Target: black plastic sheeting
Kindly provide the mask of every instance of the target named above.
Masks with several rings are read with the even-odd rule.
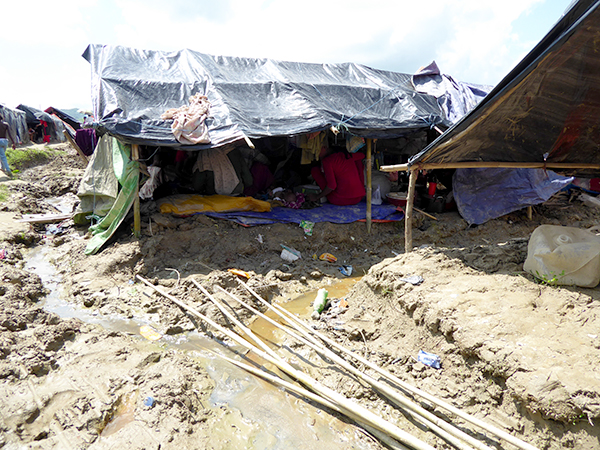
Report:
[[[55,115],[64,122],[71,126],[75,131],[81,127],[81,123],[70,115],[56,108],[52,107],[48,107],[43,111],[51,115],[53,114]]]
[[[166,110],[187,105],[189,97],[198,93],[206,95],[212,104],[207,121],[211,143],[207,145],[184,146],[186,150],[216,147],[247,137],[252,138],[299,135],[339,126],[352,134],[372,138],[395,138],[417,129],[428,128],[440,124],[449,125],[435,97],[417,92],[411,84],[411,75],[378,70],[352,63],[332,64],[315,64],[235,57],[213,56],[189,50],[166,52],[142,50],[117,46],[89,45],[82,56],[92,65],[92,99],[95,117],[99,118],[99,128],[126,142],[150,145],[182,147],[172,136],[170,122],[159,119]]]
[[[419,163],[443,163],[484,161],[489,162],[533,162],[600,163],[600,127],[597,122],[600,115],[600,16],[600,1],[582,0],[572,5],[552,29],[524,59],[469,113],[421,152],[409,160],[410,166]]]
[[[26,120],[26,113],[23,111],[10,108],[0,104],[0,114],[9,125],[14,137],[15,137],[19,143],[26,144],[30,143],[30,137],[28,132],[28,128]]]

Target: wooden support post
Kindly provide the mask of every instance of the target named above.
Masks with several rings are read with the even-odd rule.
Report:
[[[532,220],[532,215],[533,213],[532,206],[528,206],[527,209],[527,216],[528,220]]]
[[[139,186],[139,178],[136,183],[135,196],[133,205],[134,213],[134,234],[136,238],[141,238],[141,224],[140,209]],[[138,162],[139,158],[139,148],[138,144],[132,144],[132,159]]]
[[[63,133],[66,138],[69,142],[76,150],[79,155],[87,166],[89,159],[83,152],[78,145],[72,138],[69,133],[65,130],[64,129]]]
[[[367,171],[366,172],[366,213],[367,232],[369,235],[371,231],[372,219],[372,165],[371,161],[372,155],[372,139],[367,139],[366,146],[367,147],[366,164]]]
[[[405,253],[408,253],[412,251],[412,230],[413,208],[415,193],[416,181],[418,174],[419,170],[415,167],[411,167],[409,175],[409,182],[407,200],[405,211]]]

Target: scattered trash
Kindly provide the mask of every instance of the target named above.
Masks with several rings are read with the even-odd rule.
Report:
[[[298,251],[294,249],[281,244],[283,248],[281,255],[280,255],[282,259],[289,262],[293,262],[301,258],[301,253]]]
[[[350,265],[342,265],[339,269],[344,276],[351,276],[353,271],[353,267]]]
[[[319,256],[319,258],[320,260],[330,262],[336,262],[337,260],[337,258],[333,255],[329,253],[324,253]]]
[[[313,303],[313,310],[316,312],[321,313],[324,309],[327,302],[328,292],[325,288],[320,288],[317,293],[317,295],[314,302]]]
[[[228,273],[229,272],[233,274],[244,278],[249,279],[251,278],[251,275],[247,272],[237,269],[231,268],[233,269],[228,269]]]
[[[300,223],[300,225],[303,229],[304,233],[308,236],[312,236],[315,223],[313,222],[302,220]]]
[[[141,336],[142,336],[148,340],[153,341],[159,340],[159,339],[163,336],[151,327],[147,325],[144,325],[140,327],[140,332]]]
[[[7,257],[7,253],[5,249],[1,249],[0,252],[0,260],[2,260],[6,258]]]
[[[145,398],[143,402],[144,406],[148,407],[152,407],[154,403],[154,398],[150,396],[149,396]]]
[[[421,284],[424,280],[424,278],[420,276],[416,275],[409,275],[409,276],[402,278],[398,280],[401,281],[415,285],[417,285]]]
[[[346,299],[345,298],[341,298],[343,299],[340,299],[338,304],[337,306],[341,308],[347,308],[349,305]]]
[[[263,238],[262,234],[259,234],[256,238],[256,239],[261,245],[263,242]]]
[[[441,361],[439,356],[437,355],[420,350],[418,354],[418,361],[430,367],[437,369],[441,369]]]

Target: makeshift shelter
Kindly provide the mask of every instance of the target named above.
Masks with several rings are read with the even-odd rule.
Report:
[[[253,142],[264,138],[295,137],[331,129],[350,136],[365,138],[367,158],[370,162],[372,140],[400,138],[416,131],[451,125],[434,96],[417,92],[411,82],[411,75],[378,70],[352,63],[334,64],[314,64],[247,58],[212,56],[188,50],[163,52],[90,44],[82,56],[90,62],[92,73],[92,100],[97,131],[102,135],[107,134],[132,147],[133,159],[139,159],[139,146],[154,146],[176,150],[201,151],[244,140],[251,146]],[[173,132],[173,120],[160,118],[169,110],[186,106],[191,98],[197,98],[204,95],[210,103],[210,112],[205,120],[208,138],[200,143],[185,145],[178,141]],[[367,191],[365,216],[370,227],[371,192]],[[366,181],[370,187],[369,170]]]
[[[8,123],[13,135],[17,138],[18,143],[25,144],[29,143],[30,141],[26,119],[26,115],[23,111],[17,110],[1,105],[0,106],[0,113],[7,123]]]
[[[44,142],[64,142],[66,138],[64,135],[65,125],[60,118],[43,111],[22,104],[16,107],[25,113],[28,130],[31,129],[35,132],[40,131],[37,134],[41,136]]]
[[[581,0],[572,5],[543,39],[476,107],[405,165],[382,167],[383,171],[410,170],[410,178],[406,216],[406,250],[412,249],[411,224],[415,182],[418,170],[491,168],[516,169],[552,169],[564,171],[600,170],[600,154],[597,150],[600,142],[600,129],[597,124],[600,108],[600,60],[597,55],[597,37],[600,32],[600,1]]]

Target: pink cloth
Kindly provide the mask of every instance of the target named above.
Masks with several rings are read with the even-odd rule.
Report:
[[[161,115],[162,120],[173,119],[171,126],[172,131],[177,141],[183,144],[201,144],[210,143],[208,132],[208,128],[205,122],[210,106],[207,96],[197,94],[189,98],[189,105],[170,109]]]

